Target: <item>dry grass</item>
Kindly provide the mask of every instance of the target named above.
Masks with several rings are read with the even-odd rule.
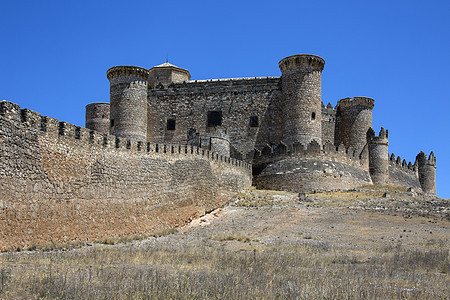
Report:
[[[324,244],[313,245],[301,244],[264,246],[248,251],[228,251],[205,243],[196,247],[152,246],[132,246],[121,248],[101,245],[69,252],[4,253],[0,258],[2,264],[0,272],[0,297],[5,299],[28,298],[61,299],[297,299],[332,299],[338,295],[341,299],[368,298],[388,299],[401,298],[426,299],[444,299],[449,295],[448,280],[449,250],[423,251],[404,250],[398,247],[384,250],[363,259],[358,255]]]
[[[218,241],[230,241],[249,242],[253,240],[249,237],[239,233],[237,234],[221,234],[212,236],[211,239]]]
[[[248,190],[241,193],[234,204],[233,212],[216,219],[216,225],[201,226],[177,233],[174,229],[143,235],[120,236],[102,240],[90,247],[81,247],[80,243],[59,245],[52,243],[44,245],[33,245],[32,249],[48,250],[0,254],[0,299],[300,299],[447,299],[450,294],[448,235],[446,218],[438,222],[426,217],[405,218],[367,211],[334,209],[375,201],[373,205],[379,205],[377,198],[396,207],[410,203],[382,197],[384,190],[371,187],[343,193],[325,193],[307,194],[310,202],[302,203],[294,193]],[[446,203],[435,203],[414,206],[416,210],[429,210],[434,206],[447,208]],[[410,235],[408,243],[399,235]],[[156,237],[146,240],[124,243],[133,240],[140,240],[147,237]],[[305,204],[318,207],[306,210]],[[403,197],[410,197],[402,191],[397,192]],[[76,247],[70,251],[54,250]],[[326,211],[327,217],[320,219]]]
[[[140,233],[124,235],[116,236],[109,236],[95,241],[94,243],[109,245],[115,245],[120,243],[124,243],[141,240],[153,237],[160,237],[176,233],[178,229],[174,228],[169,228],[161,230],[155,231],[148,234],[144,234]],[[42,251],[63,250],[63,251],[81,247],[86,246],[87,242],[78,241],[62,242],[48,241],[50,242],[41,243],[35,242],[30,244],[25,250],[28,251],[33,251],[37,250]],[[21,249],[10,249],[2,252],[21,251]]]

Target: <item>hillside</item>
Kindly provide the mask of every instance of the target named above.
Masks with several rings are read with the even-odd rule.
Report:
[[[52,245],[60,250],[42,251],[7,252],[0,255],[0,299],[36,298],[93,299],[275,299],[389,298],[432,299],[449,299],[450,201],[395,188],[385,188],[369,186],[343,192],[303,194],[251,189],[241,192],[226,207],[217,209],[185,226],[172,231],[156,233],[135,241],[117,243],[134,237],[119,237],[73,248],[75,245]]]

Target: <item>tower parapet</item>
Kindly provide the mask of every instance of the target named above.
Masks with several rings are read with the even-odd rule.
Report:
[[[335,123],[338,124],[337,133],[335,137],[335,144],[343,143],[348,147],[352,147],[359,150],[363,148],[367,142],[366,133],[372,126],[372,110],[374,106],[374,101],[372,98],[364,97],[356,97],[352,98],[345,98],[338,101],[336,108],[336,118],[339,120]]]
[[[429,194],[436,195],[436,158],[433,152],[431,152],[428,158],[422,150],[416,157],[416,162],[418,165],[418,171],[419,181],[424,192]]]
[[[380,131],[378,136],[375,135],[375,131],[371,128],[367,131],[367,140],[369,151],[369,172],[373,183],[379,185],[384,185],[389,183],[389,164],[388,141],[388,130],[386,130],[382,127]]]
[[[287,144],[300,143],[306,145],[315,139],[321,146],[322,142],[322,112],[321,89],[321,73],[324,67],[325,62],[323,58],[314,55],[303,54],[286,57],[279,62],[279,66],[282,73],[282,92],[284,100],[284,116],[283,141]]]
[[[107,72],[107,76],[110,82],[110,127],[111,134],[128,139],[135,140],[146,141],[147,123],[147,107],[148,77],[149,73],[147,69],[134,66],[117,66],[110,68]]]
[[[91,103],[86,106],[86,122],[85,126],[89,129],[98,131],[105,134],[110,134],[110,103]]]

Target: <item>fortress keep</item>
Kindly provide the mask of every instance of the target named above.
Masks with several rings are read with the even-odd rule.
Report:
[[[27,248],[32,244],[72,241],[94,241],[109,236],[147,233],[184,224],[193,218],[224,204],[242,189],[253,185],[259,188],[301,192],[330,191],[353,188],[364,185],[393,185],[413,188],[417,191],[436,195],[436,158],[432,152],[428,157],[421,151],[414,164],[388,153],[389,132],[382,127],[377,136],[372,126],[373,99],[365,97],[343,98],[334,107],[329,103],[325,107],[321,98],[321,75],[325,65],[324,59],[314,55],[293,55],[280,60],[281,77],[268,77],[192,80],[189,71],[167,63],[149,69],[132,66],[115,66],[106,71],[110,86],[110,103],[93,103],[86,106],[86,128],[57,120],[6,101],[0,101],[0,250]]]
[[[117,66],[107,70],[107,76],[111,84],[110,121],[105,103],[89,104],[86,108],[86,128],[132,140],[154,143],[165,143],[197,146],[227,156],[250,163],[253,168],[253,184],[261,188],[277,189],[299,192],[306,192],[352,188],[359,185],[374,184],[382,185],[391,184],[412,187],[435,195],[435,159],[433,153],[428,160],[421,153],[414,163],[404,163],[399,159],[389,159],[388,146],[388,131],[382,128],[377,137],[372,127],[372,112],[375,100],[365,97],[341,98],[334,109],[330,103],[325,107],[321,98],[321,74],[325,65],[324,59],[316,55],[290,55],[279,62],[281,77],[236,78],[228,79],[192,80],[189,71],[167,63],[156,66],[149,70],[132,66]],[[104,117],[103,122],[93,110],[101,112]],[[104,126],[109,121],[110,127]]]

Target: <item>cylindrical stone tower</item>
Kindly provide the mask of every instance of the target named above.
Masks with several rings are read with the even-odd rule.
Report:
[[[118,66],[110,68],[107,72],[107,76],[110,82],[110,133],[119,137],[134,140],[143,141],[147,141],[146,135],[147,129],[147,104],[148,82],[148,70],[144,68],[133,66]]]
[[[336,109],[336,118],[340,120],[336,123],[339,124],[338,135],[334,144],[338,145],[342,143],[347,147],[351,147],[360,151],[367,144],[367,132],[372,126],[372,110],[374,106],[374,100],[366,97],[356,97],[352,98],[347,98],[339,100]]]
[[[110,103],[91,103],[86,106],[86,128],[98,131],[105,134],[110,134]]]
[[[230,142],[228,134],[223,130],[216,128],[214,132],[211,134],[210,141],[210,150],[215,152],[223,156],[230,157]]]
[[[424,192],[429,194],[436,195],[436,159],[433,152],[431,152],[427,160],[426,154],[422,151],[417,155],[416,160],[418,164],[418,169],[419,181]]]
[[[380,185],[385,185],[389,183],[389,164],[388,141],[388,131],[382,127],[380,131],[379,136],[375,136],[375,133],[371,127],[367,133],[367,138],[369,153],[369,171],[373,184]]]
[[[315,139],[321,146],[322,142],[321,118],[322,117],[321,84],[321,73],[324,67],[325,61],[319,56],[302,54],[287,57],[278,62],[282,73],[282,91],[284,99],[284,115],[283,142],[287,144],[300,143],[306,146]]]

